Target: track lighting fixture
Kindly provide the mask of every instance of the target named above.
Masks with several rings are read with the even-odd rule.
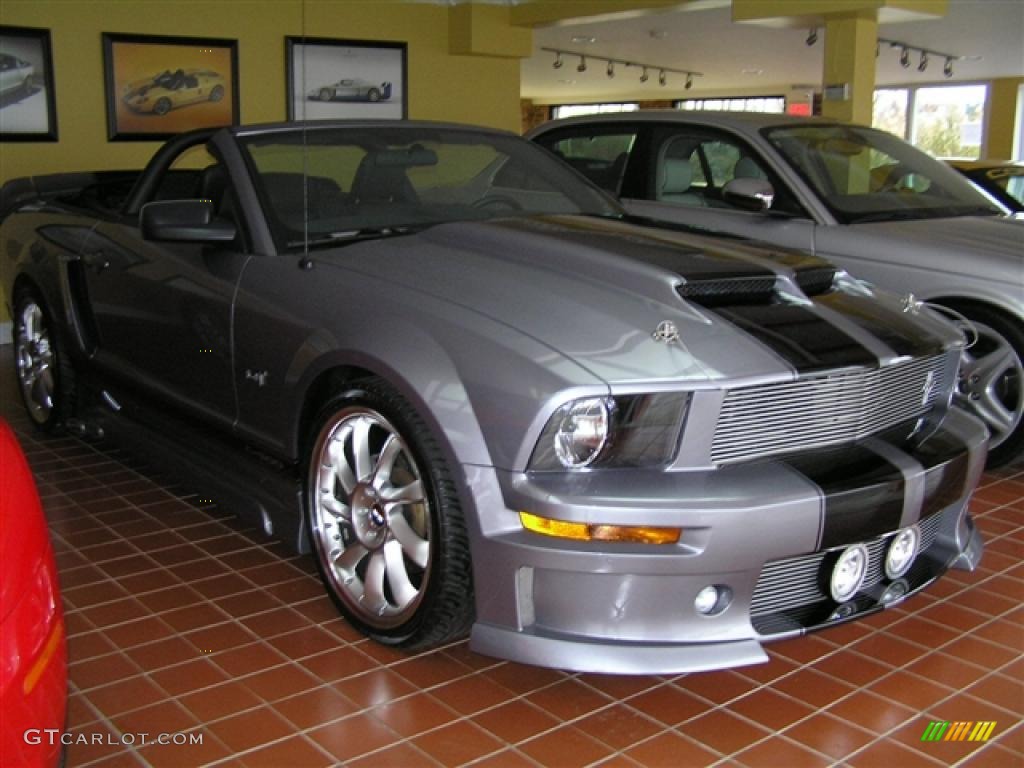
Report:
[[[902,41],[888,38],[880,37],[877,44],[886,44],[891,48],[899,49],[899,63],[904,68],[909,68],[911,53],[919,53],[919,60],[916,68],[920,72],[926,72],[931,55],[944,59],[943,73],[945,77],[949,78],[953,76],[953,61],[968,59],[975,59],[980,57],[953,54],[932,49],[919,47]],[[876,56],[879,51],[876,47]]]
[[[638,80],[643,84],[650,80],[650,71],[658,70],[658,84],[666,87],[668,73],[674,73],[686,76],[685,89],[693,88],[694,78],[703,76],[702,72],[644,63],[569,50],[545,47],[540,50],[554,54],[555,58],[552,65],[555,70],[563,66],[563,56],[579,58],[579,63],[576,68],[579,73],[585,73],[588,65],[587,58],[606,62],[606,73],[609,78],[615,77],[617,66],[625,68],[636,68],[642,70]]]
[[[808,32],[805,42],[808,47],[815,45],[818,39],[818,34],[816,28],[811,28]]]

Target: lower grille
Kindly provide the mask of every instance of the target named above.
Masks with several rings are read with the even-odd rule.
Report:
[[[832,562],[832,552],[819,552],[765,563],[752,596],[750,612],[755,628],[760,634],[773,634],[776,623],[771,620],[773,616],[805,607],[833,602],[826,590],[829,577],[827,562]],[[865,542],[869,557],[867,573],[860,592],[869,590],[885,581],[884,568],[885,553],[891,534]],[[944,526],[944,517],[949,516],[955,519],[960,511],[955,508],[931,516],[919,522],[921,537],[919,548],[919,560],[932,547]]]
[[[927,413],[948,390],[950,383],[946,381],[947,356],[937,355],[876,369],[857,370],[805,378],[790,382],[738,388],[726,392],[712,445],[711,458],[715,464],[725,464],[794,451],[852,442]]]

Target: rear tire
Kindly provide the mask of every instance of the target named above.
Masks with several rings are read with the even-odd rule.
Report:
[[[317,415],[307,456],[306,506],[314,555],[324,584],[341,613],[361,632],[383,644],[415,649],[436,646],[465,636],[473,622],[474,606],[468,538],[453,479],[440,448],[417,412],[383,381],[368,380],[326,403]]]
[[[51,313],[32,288],[19,288],[14,295],[13,339],[14,345],[15,371],[23,404],[30,418],[40,430],[54,432],[60,429],[73,412],[75,393],[75,376],[59,331],[53,321]]]
[[[376,88],[370,88],[367,93],[367,97],[368,101],[372,102],[376,102],[380,101],[381,97],[380,91]]]

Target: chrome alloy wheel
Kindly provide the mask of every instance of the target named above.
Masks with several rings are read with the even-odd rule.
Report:
[[[431,566],[431,517],[420,471],[406,443],[390,422],[377,412],[361,405],[340,410],[323,428],[314,450],[310,481],[312,533],[323,571],[336,593],[356,616],[372,627],[384,629],[401,625],[413,616],[425,593]]]
[[[961,352],[961,362],[956,402],[983,420],[991,433],[990,449],[997,447],[1007,439],[1019,426],[1024,415],[1024,367],[1020,356],[1003,336],[990,327],[981,323],[973,322],[978,334],[978,340],[973,346]]]
[[[50,333],[41,307],[35,302],[30,300],[24,304],[18,317],[15,352],[17,375],[27,409],[32,419],[41,425],[46,423],[54,410],[57,383],[54,370],[55,362]]]

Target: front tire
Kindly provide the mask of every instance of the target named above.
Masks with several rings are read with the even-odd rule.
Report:
[[[324,102],[328,102],[333,100],[335,93],[333,89],[324,87],[320,89],[318,96],[320,101]]]
[[[224,95],[224,88],[219,85],[214,87],[211,91],[209,95],[209,101],[214,102],[218,102],[222,100]]]
[[[381,97],[380,91],[376,88],[371,88],[368,90],[367,97],[368,101],[372,102],[376,102],[380,101]]]
[[[74,373],[51,314],[33,290],[21,288],[15,293],[13,331],[15,370],[24,407],[34,424],[40,429],[47,432],[57,431],[72,413],[74,401]]]
[[[956,402],[985,423],[991,433],[987,469],[1000,467],[1019,457],[1024,446],[1024,330],[1019,321],[995,309],[978,305],[954,306],[974,324],[978,332],[978,339],[972,347],[963,351]]]
[[[154,105],[153,112],[159,116],[166,115],[170,110],[172,106],[171,101],[165,97],[161,97]]]
[[[331,400],[319,412],[308,457],[306,505],[314,553],[322,579],[337,607],[356,628],[381,643],[409,648],[425,648],[458,639],[468,631],[473,619],[473,594],[467,534],[455,487],[441,450],[414,409],[384,383],[374,379]]]

